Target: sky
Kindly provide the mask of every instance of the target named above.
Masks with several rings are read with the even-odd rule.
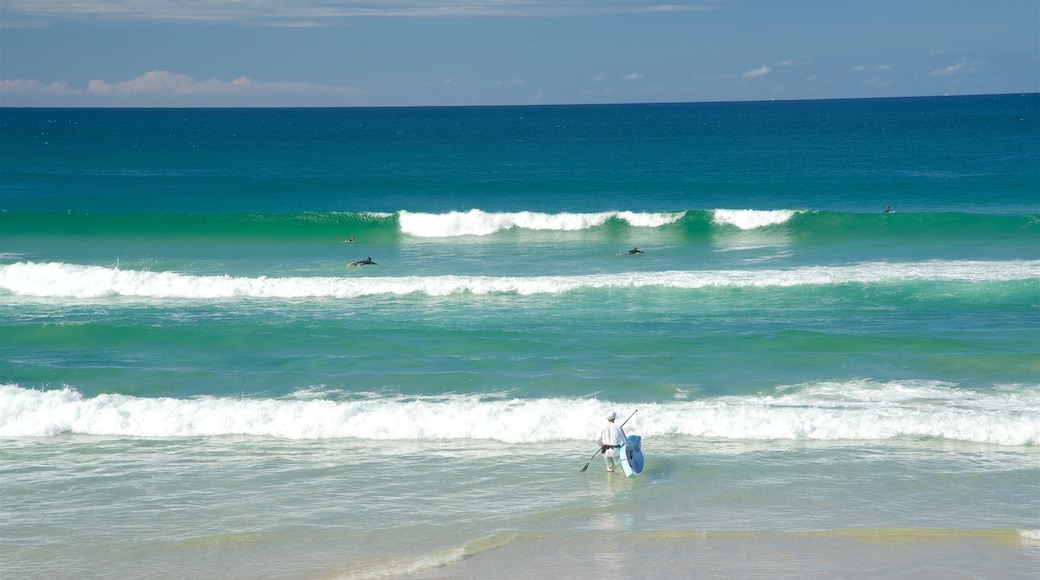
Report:
[[[0,106],[120,107],[395,106],[574,104],[788,100],[1040,92],[1040,0],[0,0]]]

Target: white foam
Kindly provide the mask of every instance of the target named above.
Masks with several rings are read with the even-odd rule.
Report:
[[[473,395],[408,398],[371,397],[360,400],[249,399],[206,397],[189,399],[145,398],[113,394],[85,397],[71,388],[45,391],[25,389],[14,385],[0,385],[0,437],[45,437],[66,433],[153,438],[234,435],[270,436],[292,439],[359,438],[384,440],[481,439],[515,443],[590,439],[608,409],[640,409],[626,429],[647,437],[673,435],[740,440],[880,440],[906,436],[923,437],[1012,446],[1040,445],[1040,389],[1025,385],[981,392],[925,381],[888,382],[854,381],[796,386],[778,394],[657,403],[623,404],[591,399],[512,399]],[[536,424],[539,429],[517,428]]]
[[[713,213],[713,223],[721,225],[731,225],[743,230],[748,230],[786,223],[795,215],[800,212],[793,210],[752,210],[716,209]]]
[[[453,547],[434,553],[420,556],[415,558],[389,562],[366,562],[362,570],[348,572],[336,577],[339,580],[380,580],[388,578],[397,578],[407,575],[417,574],[461,561],[466,557],[466,551],[464,547]]]
[[[460,293],[484,294],[513,293],[522,295],[557,294],[582,289],[657,287],[683,289],[714,287],[770,287],[923,281],[997,282],[1040,278],[1040,261],[931,261],[908,263],[875,262],[842,266],[811,266],[786,269],[641,272],[566,276],[498,277],[485,276],[325,277],[252,277],[204,276],[58,263],[22,262],[0,266],[0,292],[27,297],[81,298],[128,297],[155,299],[195,299],[240,298],[262,299],[349,298],[365,296],[423,294],[431,296],[443,296]]]
[[[636,227],[659,227],[673,223],[681,219],[686,212],[659,213],[639,213],[627,211],[618,212],[613,216],[622,220]]]
[[[403,233],[414,237],[431,238],[470,236],[484,236],[514,228],[533,230],[568,231],[582,230],[602,225],[611,218],[621,219],[637,227],[657,227],[678,221],[685,213],[638,213],[634,212],[564,213],[553,214],[525,211],[521,212],[488,212],[476,209],[464,212],[455,211],[439,214],[399,211],[400,228]]]

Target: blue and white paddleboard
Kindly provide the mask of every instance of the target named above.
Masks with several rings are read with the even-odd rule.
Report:
[[[626,476],[631,477],[635,475],[639,475],[642,471],[644,466],[644,457],[641,448],[641,437],[636,435],[628,435],[628,442],[620,448],[620,452],[621,464]]]

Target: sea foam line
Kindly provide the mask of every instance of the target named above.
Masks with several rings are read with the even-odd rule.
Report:
[[[685,289],[713,287],[747,287],[756,288],[857,283],[883,283],[925,281],[1002,282],[1040,278],[1040,261],[936,261],[909,263],[875,262],[841,266],[811,266],[786,269],[638,272],[566,276],[503,277],[443,275],[439,276],[367,277],[255,277],[205,276],[58,263],[19,262],[0,266],[0,292],[27,297],[93,298],[118,297],[197,299],[232,298],[350,298],[368,296],[422,294],[434,296],[468,293],[480,295],[506,293],[523,295],[556,294],[585,289],[631,288],[654,287]]]
[[[517,399],[472,395],[412,398],[366,398],[362,400],[201,398],[146,398],[115,394],[86,397],[72,388],[42,391],[0,384],[0,437],[45,437],[68,433],[151,438],[246,435],[301,439],[354,438],[385,440],[480,439],[517,443],[548,441],[586,440],[597,431],[605,411],[622,407],[640,410],[627,429],[647,437],[673,435],[740,440],[880,440],[898,437],[924,437],[1011,446],[1034,446],[1040,443],[1040,391],[1032,384],[980,392],[928,381],[879,382],[863,381],[803,385],[772,395],[736,396],[702,400],[618,405],[593,399]],[[516,429],[514,425],[539,425],[538,430]]]
[[[399,220],[402,233],[415,237],[430,238],[469,236],[484,236],[515,228],[532,230],[573,231],[586,229],[602,225],[612,218],[623,220],[636,227],[657,227],[678,221],[686,212],[654,213],[642,213],[627,211],[617,211],[593,213],[561,213],[553,214],[527,211],[519,212],[488,212],[476,209],[465,212],[454,211],[441,214],[399,211]]]

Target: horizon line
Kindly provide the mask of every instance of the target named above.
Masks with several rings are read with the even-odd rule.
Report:
[[[191,109],[205,110],[260,109],[393,109],[420,108],[514,108],[608,106],[720,104],[745,104],[779,102],[783,103],[837,101],[921,99],[979,97],[1021,96],[1040,95],[1040,91],[1013,91],[996,93],[957,93],[848,97],[795,98],[783,99],[712,100],[700,101],[649,101],[585,102],[490,104],[440,104],[418,105],[175,105],[171,106],[151,105],[127,105],[111,106],[89,105],[53,106],[19,105],[5,105],[0,102],[0,109],[38,109],[67,110],[77,109],[114,110],[158,110]]]

